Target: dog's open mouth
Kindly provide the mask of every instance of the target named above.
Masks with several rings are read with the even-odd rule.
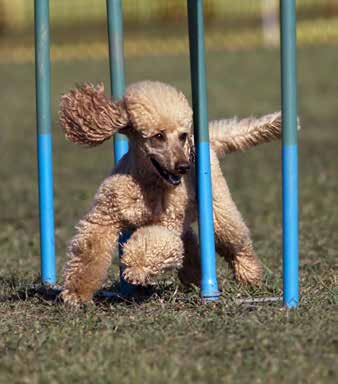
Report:
[[[160,175],[164,180],[170,184],[175,186],[180,184],[181,180],[181,176],[178,176],[171,173],[164,169],[154,158],[150,158],[151,161],[154,166]]]

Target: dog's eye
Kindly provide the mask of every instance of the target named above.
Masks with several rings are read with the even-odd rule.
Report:
[[[184,143],[186,141],[187,137],[187,133],[183,133],[179,136],[179,140]]]
[[[163,133],[159,133],[155,135],[152,137],[160,141],[164,141],[165,139],[165,137]]]

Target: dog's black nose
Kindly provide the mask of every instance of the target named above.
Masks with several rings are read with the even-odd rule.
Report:
[[[180,174],[185,174],[189,171],[190,167],[190,164],[187,162],[178,162],[176,165],[175,170]]]

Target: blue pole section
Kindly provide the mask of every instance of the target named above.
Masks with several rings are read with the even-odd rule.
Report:
[[[56,269],[54,236],[53,185],[52,154],[51,121],[50,79],[50,53],[49,30],[49,0],[35,0],[34,4],[35,8],[35,63],[36,85],[36,100],[37,134],[38,170],[39,197],[40,238],[41,270],[41,278],[43,284],[55,284],[56,280]]]
[[[124,51],[123,48],[123,21],[121,0],[106,0],[107,10],[107,16],[108,20],[107,24],[108,28],[109,56],[110,77],[111,83],[111,91],[113,99],[119,99],[123,98],[125,91]],[[123,155],[128,152],[128,141],[126,136],[118,133],[114,135],[114,160],[116,165]]]
[[[109,65],[110,69],[111,91],[112,97],[115,99],[119,99],[123,98],[125,91],[125,78],[124,61],[123,38],[123,20],[121,0],[106,0],[107,12],[108,39],[109,43]],[[116,165],[126,152],[128,152],[128,141],[126,136],[118,133],[114,135],[114,161]],[[127,283],[121,276],[120,279],[120,289],[123,295],[132,295],[136,290],[136,286]],[[131,232],[124,232],[119,238],[119,258],[122,254],[122,245],[128,240],[131,235]]]
[[[203,14],[203,0],[187,0],[188,9],[189,41],[192,91],[194,130],[196,153],[196,165],[198,208],[199,235],[201,255],[201,297],[208,301],[217,300],[220,294],[218,288],[216,273],[216,262],[214,236],[212,197],[209,141],[208,122],[207,93],[206,81],[205,52]]]
[[[296,58],[296,9],[295,0],[280,0],[281,51],[281,79],[283,130],[282,135],[282,182],[283,204],[283,296],[284,306],[289,307],[296,307],[299,301],[298,256],[298,157],[297,134],[297,81]]]

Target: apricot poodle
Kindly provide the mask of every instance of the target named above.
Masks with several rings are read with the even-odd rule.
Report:
[[[68,139],[76,143],[95,146],[110,138],[116,132],[126,134],[129,140],[129,151],[116,166],[112,174],[103,181],[96,194],[92,207],[77,226],[77,233],[70,243],[68,250],[69,260],[65,268],[62,297],[65,302],[74,306],[91,300],[95,291],[99,289],[106,278],[112,255],[121,231],[132,230],[133,234],[123,247],[121,262],[124,279],[130,283],[145,285],[154,277],[171,270],[178,270],[179,277],[183,284],[199,284],[200,274],[198,241],[190,226],[197,218],[195,183],[194,145],[192,131],[192,110],[184,94],[171,86],[160,82],[144,81],[129,86],[122,101],[113,101],[105,95],[103,85],[94,86],[87,84],[70,91],[61,98],[60,111],[60,123]],[[233,200],[220,168],[219,158],[230,152],[247,149],[261,143],[268,142],[281,136],[281,113],[275,113],[261,118],[233,119],[210,122],[211,167],[216,250],[229,264],[237,281],[258,285],[262,275],[262,266],[254,251],[249,231]]]

